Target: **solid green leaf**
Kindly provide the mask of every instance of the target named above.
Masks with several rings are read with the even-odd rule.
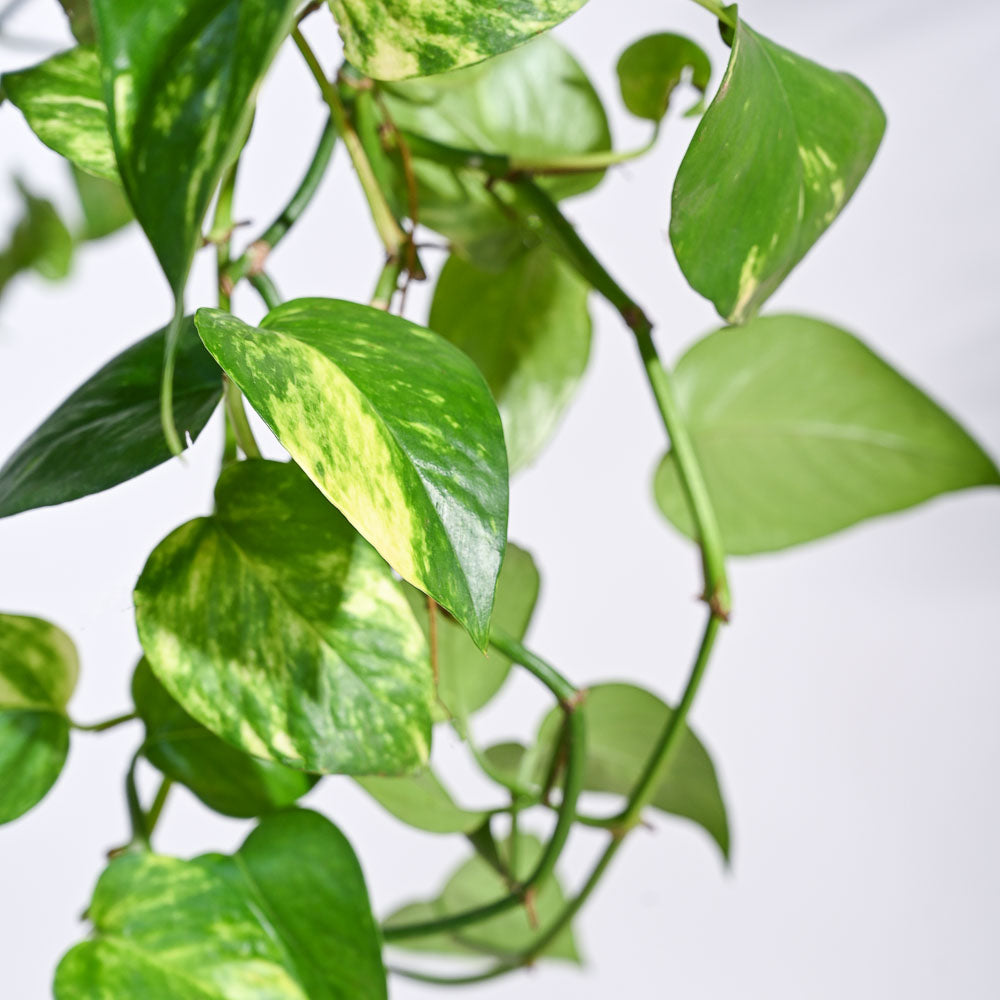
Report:
[[[571,54],[552,37],[544,37],[509,54],[471,68],[428,79],[415,80],[385,88],[385,102],[397,127],[456,148],[506,155],[528,161],[563,161],[611,149],[611,136],[601,100],[581,67]],[[420,222],[447,237],[460,253],[497,268],[522,249],[538,242],[537,236],[522,229],[498,200],[503,192],[487,189],[482,172],[452,169],[422,158],[413,161]],[[560,199],[592,189],[603,177],[601,170],[538,178],[538,182],[553,198]],[[399,208],[407,211],[406,185],[401,170],[397,182]]]
[[[94,240],[101,239],[117,231],[132,221],[134,217],[127,198],[119,184],[82,171],[74,165],[73,176],[84,220],[78,237],[85,240]]]
[[[92,0],[98,31],[104,94],[119,171],[136,216],[147,235],[176,296],[181,294],[200,238],[203,218],[224,170],[246,138],[252,116],[256,91],[275,53],[289,31],[297,3],[293,0],[182,0],[141,4],[131,0]]]
[[[0,517],[43,506],[57,504],[95,493],[133,478],[172,457],[160,430],[158,393],[163,362],[165,330],[157,331],[115,357],[70,395],[19,447],[0,470]],[[176,373],[176,414],[180,427],[194,439],[199,435],[222,396],[221,373],[200,342],[189,318],[182,324]],[[99,442],[99,461],[94,457]]]
[[[671,33],[657,33],[640,39],[629,46],[622,54],[617,63],[617,74],[624,104],[633,115],[659,123],[666,115],[674,90],[685,81],[704,95],[711,75],[711,65],[708,57],[698,44],[685,37]]]
[[[429,753],[433,688],[425,641],[387,565],[293,464],[247,460],[224,469],[216,489],[214,514],[185,523],[152,552],[135,589],[136,617],[140,640],[154,673],[177,702],[199,722],[244,752],[314,773],[402,773],[424,764]]]
[[[208,854],[188,861],[146,853],[128,855],[112,861],[99,880],[86,915],[94,926],[94,936],[70,950],[57,968],[54,991],[57,1000],[385,1000],[387,994],[379,940],[360,866],[348,841],[328,820],[313,812],[293,810],[264,818],[235,855]]]
[[[743,328],[718,330],[692,347],[676,367],[676,388],[715,507],[727,551],[738,555],[779,549],[830,534],[869,517],[900,510],[949,491],[1000,482],[996,465],[952,417],[849,333],[818,320],[797,316],[776,316],[757,319]],[[670,454],[656,471],[656,499],[667,517],[689,535],[693,530]]]
[[[22,182],[16,181],[24,205],[23,212],[10,237],[8,244],[0,253],[0,293],[13,278],[24,271],[33,270],[49,280],[58,280],[66,277],[71,269],[74,244],[72,237],[53,205],[48,200],[36,197]]]
[[[190,716],[169,694],[143,658],[133,674],[132,693],[136,711],[145,724],[145,737],[141,751],[148,761],[166,776],[186,786],[211,809],[229,816],[244,817],[260,816],[290,805],[313,787],[315,778],[272,761],[257,758],[244,753],[221,739]]]
[[[467,353],[482,371],[498,405],[503,425],[511,471],[531,463],[551,437],[586,368],[590,351],[591,324],[587,303],[589,289],[586,283],[547,246],[541,245],[515,258],[499,273],[488,272],[454,255],[448,259],[437,283],[429,320],[430,327]]]
[[[413,950],[455,955],[481,954],[498,955],[516,955],[530,947],[552,924],[565,908],[565,896],[557,880],[551,877],[540,885],[534,899],[535,924],[524,907],[517,907],[499,915],[453,931],[393,941],[393,946]],[[400,926],[444,916],[490,903],[508,894],[510,889],[503,877],[481,856],[475,855],[462,864],[450,877],[439,895],[434,900],[409,904],[395,911],[385,922],[386,927]],[[544,846],[536,837],[522,833],[518,839],[513,875],[519,879],[527,878],[540,858]],[[581,962],[570,925],[559,933],[542,953],[544,957]],[[511,841],[507,839],[502,846],[501,855],[506,864],[510,864]]]
[[[395,777],[366,777],[357,779],[359,784],[390,813],[407,825],[432,833],[470,833],[483,825],[489,815],[487,811],[463,809],[457,803],[432,770],[426,769],[414,775]]]
[[[438,609],[436,613],[437,638],[438,700],[444,714],[461,720],[488,703],[502,686],[510,671],[511,661],[494,649],[483,652],[448,614]],[[522,640],[528,627],[539,593],[540,577],[532,555],[512,543],[508,543],[498,579],[491,626],[506,634]],[[405,592],[416,617],[428,639],[430,634],[429,613],[426,596],[412,587],[405,587]]]
[[[866,86],[849,74],[834,72],[778,46],[740,21],[736,30],[729,64],[716,96],[701,121],[679,169],[673,190],[670,236],[681,269],[693,288],[713,302],[720,316],[737,324],[751,318],[842,210],[871,164],[885,130],[885,115]]]
[[[478,62],[505,52],[563,21],[582,6],[587,0],[501,0],[488,4],[475,0],[412,0],[404,4],[388,0],[331,0],[330,5],[337,20],[348,61],[375,79],[392,80],[440,73]]]
[[[497,783],[533,803],[540,801],[543,789],[539,779],[544,780],[544,775],[536,774],[535,758],[522,743],[514,741],[506,741],[488,747],[479,754],[478,760],[484,772]]]
[[[120,182],[110,132],[97,52],[91,47],[79,46],[56,55],[33,67],[3,75],[2,86],[11,102],[23,113],[28,124],[42,142],[87,172],[111,181]]]
[[[60,4],[66,13],[73,36],[80,44],[96,44],[96,31],[91,4],[91,0],[59,0]]]
[[[58,778],[66,759],[69,742],[69,723],[65,708],[75,687],[78,673],[78,657],[72,641],[57,627],[43,620],[27,616],[0,614],[0,824],[8,822],[27,812],[42,799]]]
[[[306,473],[404,579],[419,587],[455,615],[484,649],[496,583],[505,545],[508,496],[506,457],[499,414],[480,373],[463,353],[433,332],[369,306],[331,299],[299,299],[274,308],[256,329],[219,310],[200,309],[195,320],[207,347]]]

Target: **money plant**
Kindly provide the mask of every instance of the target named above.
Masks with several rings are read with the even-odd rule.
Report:
[[[516,974],[536,962],[578,960],[573,922],[650,810],[693,821],[727,854],[729,825],[713,763],[687,719],[733,605],[726,559],[795,546],[946,492],[1000,482],[995,464],[956,421],[850,332],[815,317],[768,313],[767,300],[845,207],[876,157],[886,122],[877,98],[856,77],[818,64],[753,29],[753,11],[697,0],[718,26],[727,62],[715,87],[709,57],[693,40],[663,30],[635,40],[616,60],[621,102],[651,130],[642,149],[615,149],[599,97],[572,54],[548,33],[585,0],[329,0],[62,0],[78,45],[2,79],[3,96],[74,172],[84,223],[71,233],[51,204],[22,184],[24,212],[0,258],[0,286],[30,267],[53,279],[66,273],[76,244],[136,222],[150,243],[174,300],[173,314],[91,375],[7,458],[0,472],[0,517],[65,503],[125,482],[191,448],[219,406],[225,429],[213,510],[176,528],[151,551],[133,592],[140,648],[130,714],[85,724],[68,711],[79,669],[73,641],[54,623],[11,611],[0,615],[0,824],[24,816],[58,779],[70,743],[139,719],[134,757],[121,763],[132,837],[114,848],[90,900],[66,899],[88,925],[54,971],[56,1000],[120,997],[250,1000],[385,998],[390,975],[460,986]],[[615,308],[663,424],[663,456],[651,483],[656,505],[700,552],[704,625],[685,686],[672,705],[624,678],[581,690],[571,664],[553,665],[523,643],[540,581],[530,550],[507,539],[509,476],[539,458],[588,363],[591,297]],[[669,245],[691,289],[713,303],[721,322],[668,369],[657,350],[654,320],[574,227],[568,203],[621,164],[647,153],[673,114],[700,118],[665,200]],[[280,47],[297,48],[329,117],[298,185],[270,226],[247,232],[233,215],[234,192],[259,90]],[[331,818],[296,803],[328,774],[348,775],[400,821],[459,844],[454,872],[443,888],[390,914],[373,914],[358,858]],[[306,212],[338,146],[349,159],[385,251],[355,299],[281,297],[268,258]],[[154,837],[165,799],[178,782],[218,813],[257,821],[239,851],[185,859],[157,854]],[[475,719],[515,669],[526,671],[551,695],[551,710],[521,743],[478,744]],[[491,809],[469,809],[428,767],[434,731],[451,727],[496,791]],[[561,854],[580,825],[606,832],[589,874],[571,885],[556,880]],[[215,255],[218,291],[207,302],[185,291],[196,253]],[[407,287],[436,274],[430,315],[404,319]],[[267,308],[259,323],[233,314],[233,289],[245,281]],[[163,775],[156,797],[139,794],[135,775],[142,759]],[[264,461],[255,437],[266,425],[288,457]],[[316,45],[315,22],[334,19],[343,48]],[[620,797],[611,814],[584,808],[593,790]],[[586,496],[569,516],[587,520]]]

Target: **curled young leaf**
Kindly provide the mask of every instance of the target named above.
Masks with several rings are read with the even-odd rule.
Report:
[[[633,43],[622,53],[617,64],[617,71],[623,102],[630,112],[638,117],[658,123],[666,116],[674,90],[686,81],[701,94],[705,94],[711,74],[711,65],[708,57],[698,45],[686,37],[671,33],[659,33],[644,37]]]

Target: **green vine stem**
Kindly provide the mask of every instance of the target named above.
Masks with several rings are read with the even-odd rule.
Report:
[[[91,724],[83,724],[75,722],[71,722],[71,728],[78,731],[95,732],[103,732],[139,718],[137,713],[133,711]]]

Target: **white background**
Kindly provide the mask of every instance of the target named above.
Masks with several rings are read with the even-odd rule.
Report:
[[[687,823],[660,816],[624,848],[576,928],[587,968],[551,966],[479,988],[479,997],[792,998],[992,998],[1000,994],[1000,894],[996,629],[1000,576],[997,491],[948,497],[786,554],[733,562],[735,610],[692,718],[719,767],[734,829],[733,865],[726,871],[708,838]],[[854,330],[964,420],[994,454],[1000,454],[997,198],[1000,147],[995,68],[1000,7],[985,0],[746,1],[743,13],[754,27],[799,52],[863,77],[887,108],[890,129],[873,170],[844,215],[768,306],[816,314]],[[510,536],[537,554],[545,587],[529,642],[580,683],[626,677],[675,699],[700,627],[697,559],[653,510],[648,481],[664,440],[628,335],[608,309],[595,301],[596,339],[591,369],[560,433],[539,464],[513,484]],[[82,677],[71,711],[84,721],[128,710],[127,684],[137,651],[130,591],[148,552],[173,526],[207,510],[221,434],[217,416],[184,465],[175,462],[105,494],[0,521],[0,609],[48,617],[66,628],[82,650]],[[0,963],[3,1000],[46,998],[58,955],[87,931],[79,919],[109,847],[127,838],[121,774],[140,733],[135,725],[102,736],[76,734],[66,771],[40,807],[0,832]],[[135,229],[82,251],[71,281],[55,287],[28,276],[9,289],[0,314],[0,456],[5,456],[84,376],[169,316],[165,282]],[[568,206],[583,233],[657,321],[659,346],[668,358],[715,324],[711,308],[684,285],[665,238],[669,186],[694,124],[674,120],[653,156],[615,172],[598,191]],[[283,293],[366,297],[381,261],[342,148],[310,216],[271,262]],[[413,833],[384,814],[346,779],[328,779],[307,801],[342,824],[359,852],[378,912],[434,890],[464,849],[461,840]],[[323,116],[311,82],[291,49],[283,51],[265,87],[236,212],[261,226],[297,183]],[[680,0],[594,0],[561,29],[604,95],[620,146],[642,141],[646,131],[620,109],[612,67],[623,46],[651,30],[686,30],[710,49],[718,78],[726,55],[708,14]],[[249,825],[213,817],[182,789],[173,793],[156,838],[159,850],[186,855],[238,846]],[[16,110],[0,107],[0,177],[19,170],[34,188],[72,206],[63,164],[32,138]],[[480,723],[482,741],[531,733],[545,702],[527,680],[517,679]],[[56,4],[32,0],[9,30],[67,43]],[[445,734],[434,753],[473,806],[491,795]],[[562,874],[578,881],[603,839],[586,833],[574,839]],[[212,302],[211,269],[202,259],[190,289],[191,303]],[[309,29],[332,67],[337,45],[315,15]],[[31,63],[43,53],[3,48],[0,69]],[[11,184],[0,187],[0,225],[12,222],[17,208]],[[431,995],[425,987],[393,982],[396,1000]],[[236,306],[250,320],[258,313],[245,293]],[[409,313],[422,318],[426,292]]]

